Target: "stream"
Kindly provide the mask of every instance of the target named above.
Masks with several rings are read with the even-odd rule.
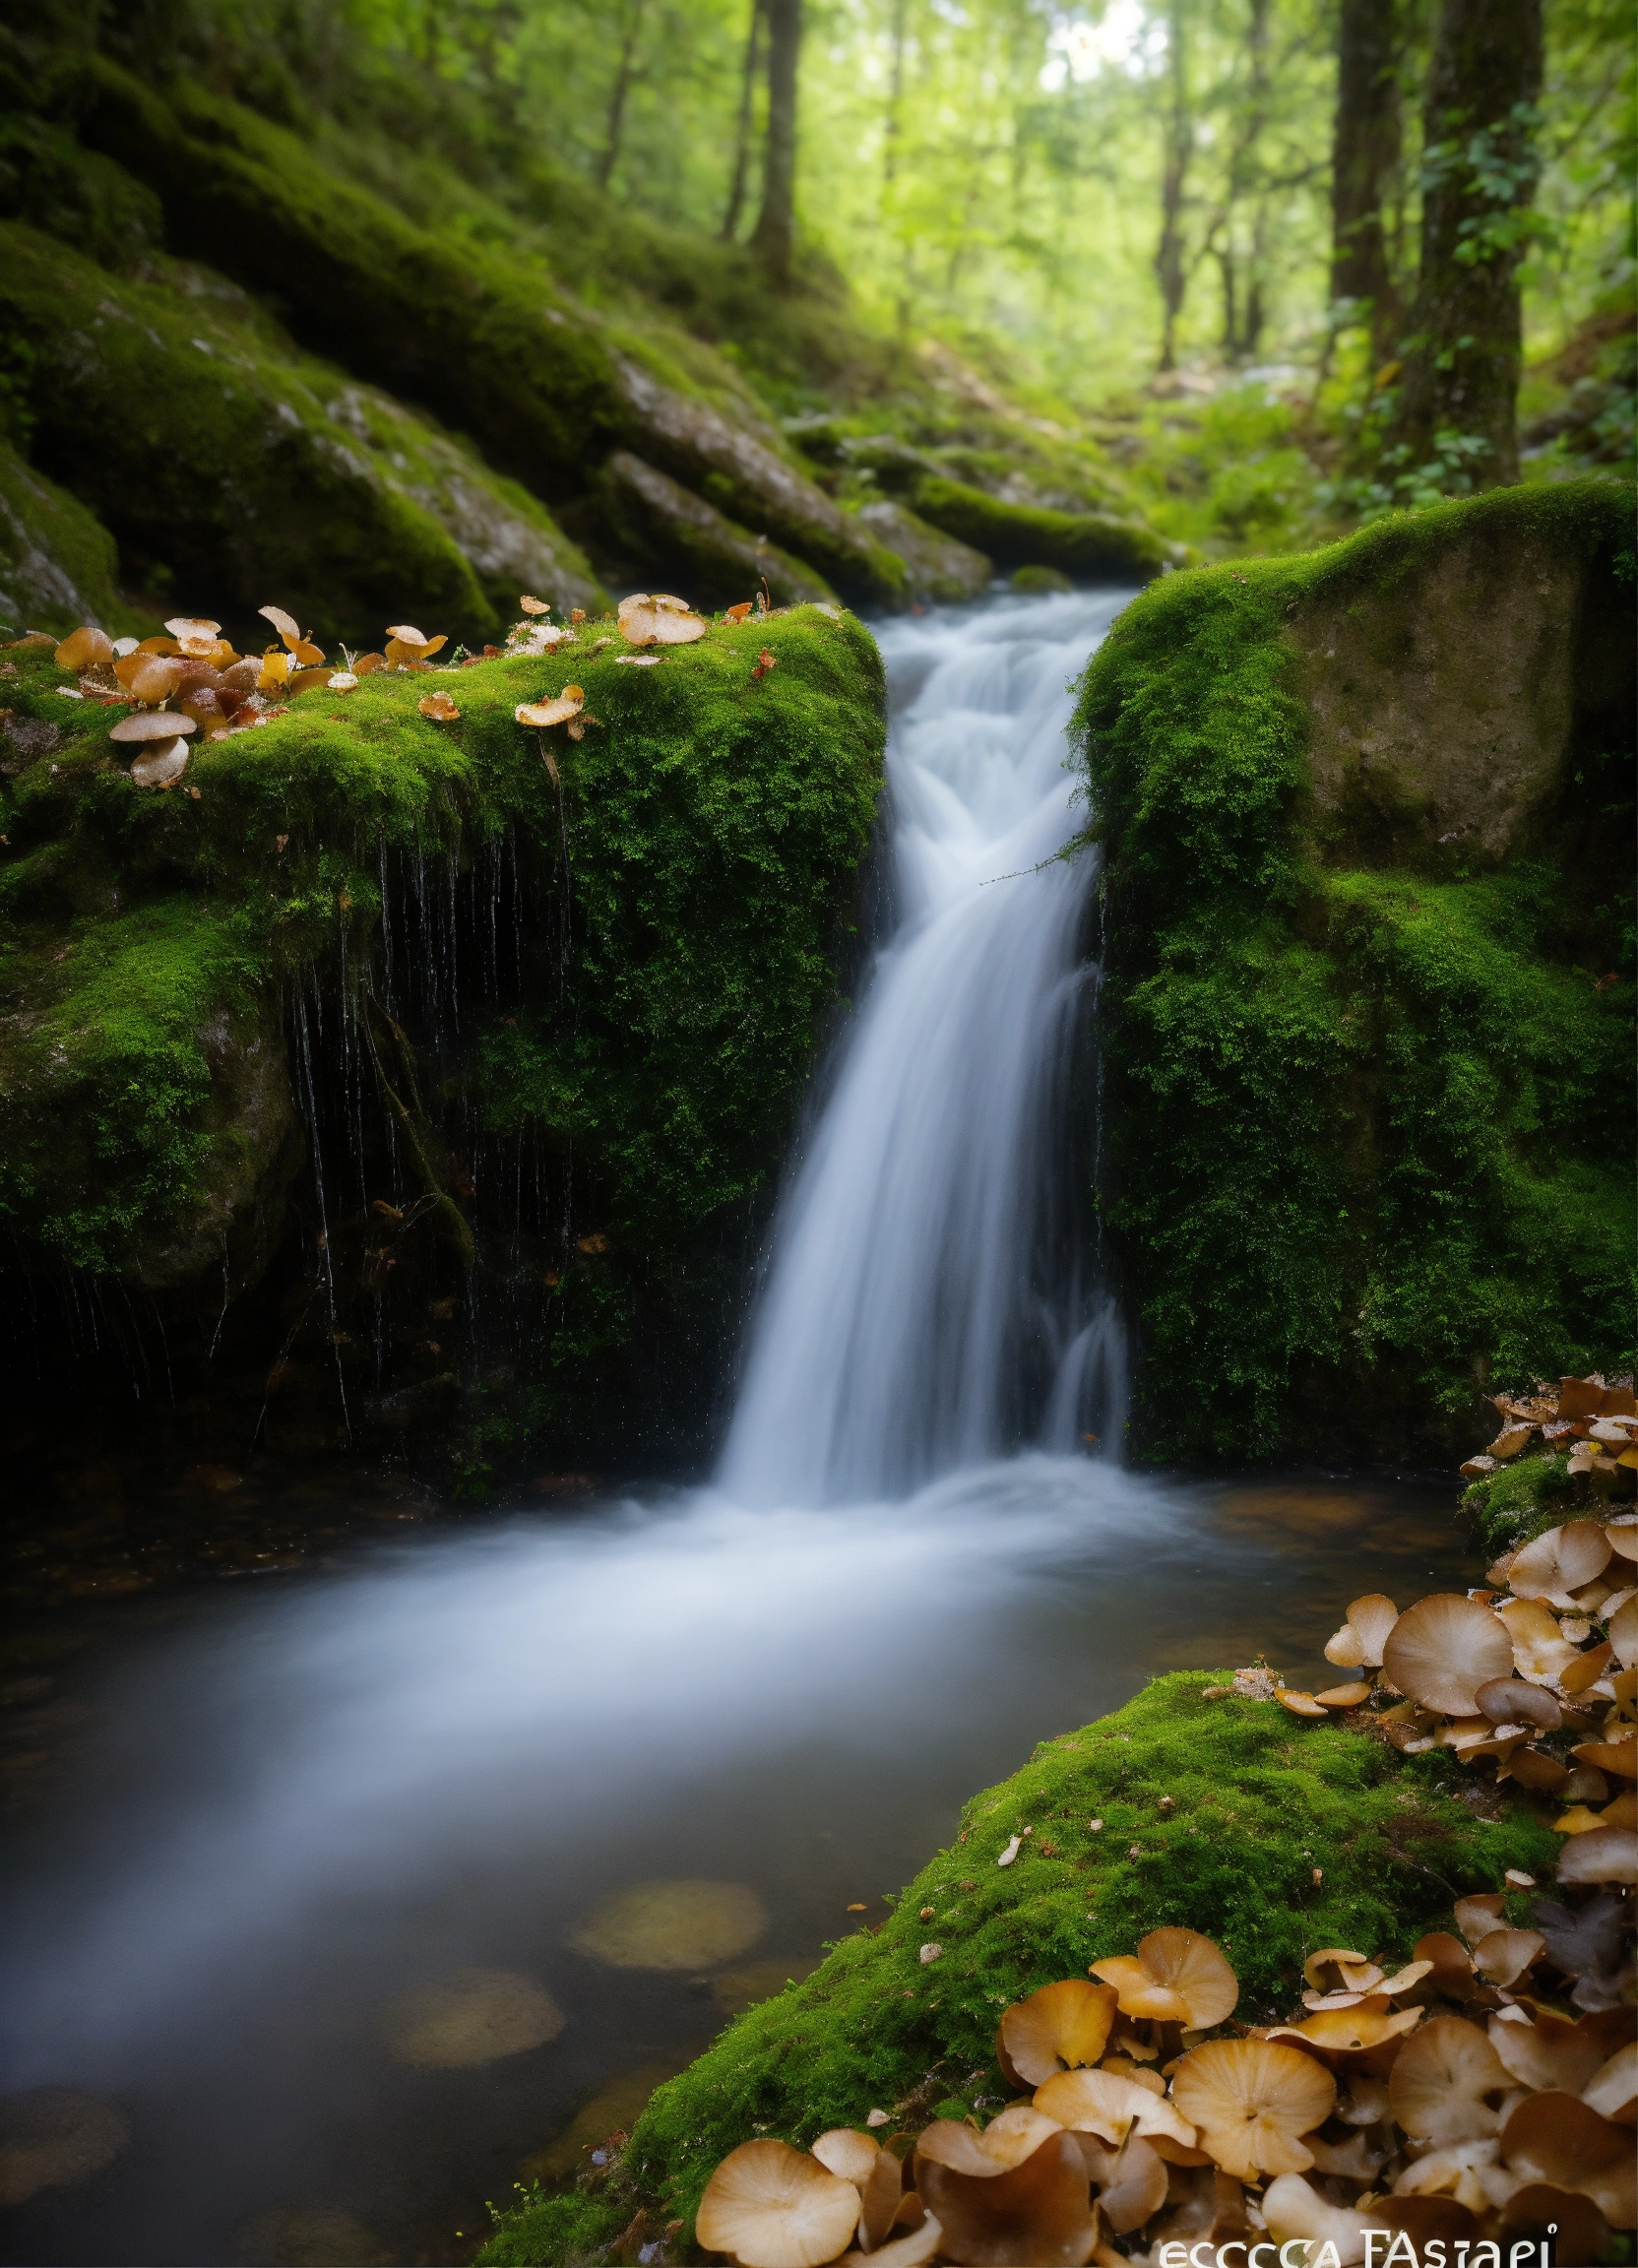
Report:
[[[583,2105],[591,2138],[631,2117],[647,2085],[699,2052],[732,2011],[806,1971],[946,1841],[965,1797],[1023,1763],[1038,1740],[1116,1706],[1156,1671],[1269,1658],[1306,1678],[1351,1596],[1462,1585],[1467,1556],[1444,1490],[1302,1475],[1232,1485],[1131,1474],[1118,1461],[1127,1353],[1095,1236],[1064,1192],[1087,1184],[1098,1134],[1089,859],[1043,865],[1074,825],[1063,762],[1070,683],[1122,598],[1084,594],[918,617],[884,632],[892,695],[889,923],[859,1004],[819,1083],[780,1208],[724,1458],[714,1484],[347,1544],[324,1567],[129,1605],[63,1678],[85,1728],[7,1846],[1,1995],[5,2091],[73,2086],[122,2107],[129,2144],[80,2186],[42,2188],[0,2218],[5,2260],[35,2263],[446,2262],[470,2257],[514,2179],[575,2163]],[[732,1940],[665,1967],[622,1965],[585,1924],[634,1885],[731,1884]],[[449,1984],[490,1996],[508,2053],[429,2057],[407,2015]]]

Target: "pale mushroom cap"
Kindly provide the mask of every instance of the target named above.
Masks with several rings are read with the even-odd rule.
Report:
[[[1335,1666],[1343,1668],[1358,1668],[1365,1664],[1365,1646],[1361,1635],[1350,1624],[1346,1624],[1325,1644],[1324,1657]]]
[[[1524,1598],[1561,1598],[1587,1584],[1600,1574],[1610,1557],[1609,1540],[1600,1523],[1580,1519],[1546,1531],[1524,1545],[1513,1558],[1507,1582],[1516,1596]]]
[[[1599,1826],[1571,1837],[1559,1859],[1557,1874],[1560,1884],[1604,1883],[1629,1885],[1638,1882],[1638,1832],[1613,1826]]]
[[[1291,2171],[1270,2182],[1261,2204],[1270,2238],[1277,2244],[1290,2244],[1298,2239],[1309,2239],[1304,2258],[1316,2257],[1327,2242],[1334,2247],[1341,2268],[1350,2268],[1365,2258],[1364,2224],[1357,2211],[1329,2205],[1298,2173]]]
[[[1386,1641],[1399,1615],[1399,1610],[1391,1599],[1381,1594],[1368,1594],[1353,1602],[1348,1608],[1348,1624],[1356,1631],[1364,1647],[1363,1664],[1370,1667],[1381,1667]]]
[[[116,724],[110,733],[110,739],[121,744],[130,743],[167,741],[188,736],[197,729],[195,720],[185,715],[147,710],[129,715]]]
[[[258,613],[284,637],[298,638],[300,634],[299,623],[284,610],[273,604],[258,608]]]
[[[943,2234],[941,2224],[935,2216],[927,2214],[918,2225],[904,2236],[880,2245],[872,2252],[850,2251],[843,2255],[842,2268],[855,2268],[855,2264],[869,2261],[873,2268],[924,2268],[924,2264],[931,2261],[941,2245]]]
[[[1562,1711],[1553,1696],[1541,1687],[1508,1674],[1489,1680],[1475,1690],[1478,1707],[1492,1725],[1526,1724],[1544,1731],[1557,1731],[1562,1721]]]
[[[178,737],[165,742],[150,745],[131,766],[129,775],[133,783],[141,787],[167,788],[182,775],[189,759],[185,742]]]
[[[1388,2082],[1393,2115],[1413,2138],[1441,2147],[1496,2133],[1500,2122],[1498,2105],[1515,2083],[1485,2033],[1462,2017],[1440,2015],[1426,2024],[1400,2049]]]
[[[1514,1984],[1545,1948],[1545,1940],[1538,1931],[1504,1928],[1490,1933],[1481,1940],[1474,1954],[1474,1969],[1497,1986],[1507,1987]]]
[[[701,2200],[697,2220],[698,2241],[710,2250],[729,2253],[746,2268],[820,2268],[847,2248],[859,2220],[860,2200],[854,2185],[830,2172],[815,2158],[773,2139],[761,2138],[740,2145],[716,2169]]]
[[[1104,2051],[1117,2008],[1117,1996],[1112,1986],[1076,1980],[1046,1985],[1004,2011],[999,2028],[1001,2049],[1022,2083],[1038,2087],[1064,2066],[1095,2064]]]
[[[1322,2123],[1336,2105],[1336,2084],[1327,2068],[1301,2050],[1253,2039],[1208,2042],[1184,2054],[1173,2078],[1173,2097],[1181,2113],[1199,2128],[1201,2144],[1225,2171],[1242,2181],[1264,2174],[1300,2172],[1313,2161],[1299,2137]]]
[[[1356,1708],[1369,1698],[1372,1687],[1368,1681],[1356,1681],[1328,1688],[1314,1695],[1314,1699],[1328,1710]]]
[[[1075,2138],[1062,2132],[1049,2135],[1030,2158],[995,2178],[975,2178],[937,2163],[917,2160],[917,2188],[927,2208],[943,2227],[942,2248],[950,2258],[976,2268],[1001,2268],[1010,2261],[1030,2262],[1036,2268],[1074,2268],[1090,2258],[1096,2238],[1086,2172]]]
[[[1193,2030],[1207,2029],[1225,2020],[1237,2002],[1239,1987],[1233,1971],[1215,1942],[1188,1928],[1165,1927],[1142,1938],[1134,1956],[1116,1958],[1092,1964],[1093,1973],[1115,1987],[1123,2014],[1181,2022]]]
[[[810,2145],[811,2155],[830,2172],[858,2185],[869,2179],[882,2153],[879,2146],[868,2136],[852,2129],[839,2128],[827,2131]]]
[[[1435,1594],[1418,1603],[1397,1619],[1384,1646],[1383,1665],[1390,1679],[1404,1693],[1423,1706],[1450,1714],[1473,1715],[1476,1709],[1475,1696],[1479,1685],[1509,1673],[1513,1666],[1513,1648],[1507,1629],[1487,1607],[1457,1594]]]
[[[1628,2041],[1611,2055],[1581,2091],[1583,2101],[1603,2117],[1612,2120],[1624,2119],[1638,2097],[1638,2042]]]
[[[568,721],[583,709],[585,696],[581,686],[571,684],[565,687],[558,697],[549,697],[540,703],[520,705],[515,711],[516,721],[527,725],[543,728]]]
[[[1609,1618],[1607,1624],[1609,1642],[1623,1669],[1631,1669],[1638,1661],[1638,1596],[1626,1600]]]
[[[1310,1954],[1304,1962],[1303,1975],[1305,1982],[1315,1989],[1325,1989],[1330,1983],[1325,1974],[1326,1968],[1335,1965],[1339,1972],[1339,1982],[1347,1985],[1346,1971],[1361,1971],[1374,1967],[1366,1954],[1352,1949],[1326,1948]],[[1374,1974],[1378,1980],[1382,1973],[1377,1967]]]
[[[424,646],[430,643],[426,635],[417,628],[410,625],[388,626],[387,635],[401,643],[410,646]]]
[[[1118,2154],[1108,2154],[1099,2200],[1102,2218],[1117,2235],[1131,2234],[1151,2218],[1165,2204],[1169,2186],[1166,2163],[1148,2142],[1133,2135]],[[1099,2150],[1100,2144],[1084,2144],[1083,2157],[1088,2149]]]
[[[1148,2138],[1165,2137],[1190,2148],[1197,2144],[1194,2127],[1172,2102],[1146,2089],[1136,2081],[1110,2071],[1079,2069],[1058,2074],[1036,2092],[1035,2107],[1066,2129],[1094,2133],[1112,2145],[1120,2144],[1132,2130]]]
[[[1602,2066],[1623,2043],[1622,2035],[1631,2030],[1631,2016],[1620,2007],[1573,2020],[1540,2009],[1531,2022],[1516,2021],[1518,2011],[1491,2016],[1488,2031],[1492,2047],[1516,2083],[1533,2091],[1557,2090],[1583,2095]]]

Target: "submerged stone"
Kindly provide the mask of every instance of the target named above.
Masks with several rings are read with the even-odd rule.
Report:
[[[643,1883],[606,1901],[570,1936],[571,1947],[591,1957],[620,1968],[683,1971],[714,1967],[752,1946],[768,1927],[766,1913],[755,1893],[743,1885],[699,1879]]]
[[[0,2205],[20,2205],[45,2187],[74,2187],[101,2172],[127,2148],[130,2140],[129,2119],[117,2104],[69,2087],[45,2087],[0,2099]]]
[[[577,2112],[572,2121],[558,2136],[521,2161],[516,2174],[521,2182],[538,2181],[545,2185],[561,2180],[585,2169],[587,2152],[617,2131],[630,2131],[657,2088],[685,2067],[688,2057],[680,2055],[650,2060],[607,2081]]]
[[[819,1956],[780,1956],[749,1963],[720,1972],[712,1980],[713,1996],[725,2015],[734,2015],[782,1991],[788,1984],[805,1979],[819,1966]]]
[[[344,2209],[322,2205],[276,2205],[256,2214],[240,2233],[235,2248],[235,2258],[249,2268],[387,2268],[395,2256],[370,2231]]]
[[[542,2046],[557,2037],[568,2020],[546,1988],[528,1975],[472,1966],[409,1992],[390,2004],[387,2015],[388,2038],[399,2059],[417,2067],[450,2069],[472,2068]]]

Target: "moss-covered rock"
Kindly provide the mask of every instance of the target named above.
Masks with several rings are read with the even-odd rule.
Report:
[[[906,596],[915,601],[958,603],[981,597],[993,578],[993,565],[983,553],[928,525],[896,501],[884,498],[861,505],[858,516],[883,543],[905,560],[907,571]]]
[[[89,504],[119,540],[129,580],[161,588],[180,605],[209,613],[228,602],[249,609],[275,598],[321,633],[373,647],[410,601],[478,646],[515,616],[518,592],[529,590],[562,606],[596,604],[599,588],[586,561],[537,502],[419,416],[292,348],[242,293],[208,270],[151,262],[147,281],[118,280],[38,231],[0,224],[0,317],[26,350],[26,395],[34,460]]]
[[[102,57],[89,58],[74,98],[81,137],[154,185],[164,205],[172,241],[253,286],[277,294],[297,330],[360,373],[433,409],[478,440],[491,462],[550,498],[583,494],[591,464],[623,445],[681,479],[737,522],[768,534],[854,598],[893,605],[902,592],[903,566],[804,474],[769,432],[755,432],[682,385],[683,372],[648,351],[645,340],[598,320],[541,268],[415,225],[382,199],[338,177],[293,134],[182,79],[157,94]]]
[[[623,547],[635,564],[670,571],[685,579],[689,598],[698,604],[724,605],[752,599],[764,578],[777,604],[822,601],[834,596],[822,578],[781,548],[739,527],[694,493],[626,451],[616,451],[605,464],[598,483],[599,533],[604,548]]]
[[[668,1441],[708,1422],[713,1375],[755,1228],[754,1199],[773,1171],[836,976],[881,775],[884,692],[876,648],[853,618],[808,608],[730,627],[640,667],[611,621],[585,625],[577,648],[478,663],[439,678],[379,673],[343,697],[318,688],[258,728],[195,748],[178,788],[136,788],[107,739],[118,711],[67,699],[48,648],[0,654],[16,728],[0,814],[0,978],[12,1007],[0,1028],[0,1211],[11,1268],[56,1281],[120,1279],[162,1298],[176,1377],[193,1384],[227,1290],[240,1302],[247,1371],[263,1379],[296,1314],[288,1373],[346,1409],[331,1424],[414,1422],[420,1396],[462,1413],[458,1475],[478,1493],[533,1442],[639,1456],[643,1426]],[[571,675],[586,688],[585,737],[538,736],[514,723],[517,703],[560,690]],[[461,716],[440,725],[417,708],[429,682],[453,689]],[[273,1254],[272,1309],[247,1297]],[[764,644],[777,665],[752,677]]]
[[[28,629],[56,631],[60,636],[86,622],[121,635],[131,628],[146,632],[152,625],[135,617],[116,590],[117,550],[110,534],[81,502],[25,462],[10,445],[0,439],[0,635],[14,635]]]
[[[1202,1698],[1205,1673],[1163,1676],[1116,1714],[1042,1745],[1021,1772],[967,1803],[955,1838],[900,1894],[889,1922],[842,1940],[815,1975],[742,2014],[687,2071],[659,2090],[632,2132],[618,2191],[524,2200],[479,2256],[486,2264],[560,2262],[613,2236],[641,2202],[690,2221],[707,2177],[725,2153],[757,2132],[797,2142],[912,2099],[923,2119],[942,2104],[999,2103],[1012,2092],[993,2062],[994,2026],[1006,2004],[1171,1923],[1203,1931],[1224,1946],[1240,1981],[1239,2018],[1264,2023],[1298,2000],[1305,1955],[1330,1943],[1406,1957],[1419,1933],[1447,1924],[1454,1895],[1502,1889],[1507,1867],[1544,1875],[1557,1853],[1551,1830],[1525,1798],[1496,1793],[1481,1803],[1448,1754],[1406,1760],[1376,1735],[1328,1724],[1302,1725],[1272,1700]],[[996,1865],[1005,1844],[1032,1829],[1011,1868]],[[943,1948],[930,1965],[919,1958],[929,1941]]]
[[[1617,625],[1630,603],[1632,490],[1617,483],[1585,482],[1496,495],[1383,524],[1326,552],[1168,578],[1128,608],[1089,667],[1077,716],[1085,777],[1104,850],[1102,1040],[1107,1072],[1104,1211],[1118,1236],[1141,1324],[1137,1433],[1151,1454],[1228,1456],[1323,1445],[1387,1456],[1467,1453],[1477,1390],[1569,1369],[1629,1367],[1633,1153],[1631,821],[1633,761],[1630,642]],[[1482,680],[1519,688],[1518,641],[1535,655],[1563,649],[1527,734],[1489,699]],[[1508,598],[1488,631],[1474,587],[1480,559]],[[1401,784],[1381,790],[1377,731]],[[1436,747],[1413,738],[1410,718],[1442,734]]]

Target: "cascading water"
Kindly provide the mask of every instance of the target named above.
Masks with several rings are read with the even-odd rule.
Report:
[[[1049,864],[1071,826],[1063,750],[1071,699],[1066,689],[1124,598],[1078,595],[899,624],[882,638],[892,684],[906,689],[889,751],[897,918],[778,1222],[769,1276],[719,1478],[726,1494],[745,1505],[847,1503],[893,1495],[1028,1439],[1068,1450],[1089,1435],[1118,1445],[1126,1388],[1119,1314],[1062,1222],[1071,1065],[1083,1022],[1085,976],[1080,944],[1093,860]]]

